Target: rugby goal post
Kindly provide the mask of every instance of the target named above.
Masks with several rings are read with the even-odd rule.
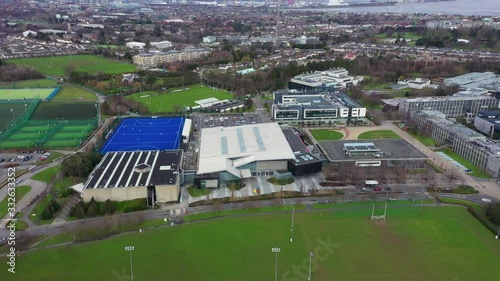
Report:
[[[387,203],[386,203],[384,208],[384,212],[383,215],[375,215],[375,204],[373,204],[372,209],[371,220],[385,220],[386,218],[387,207]]]

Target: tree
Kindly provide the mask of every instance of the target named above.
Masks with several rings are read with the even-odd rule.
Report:
[[[89,217],[93,217],[97,215],[98,213],[98,209],[97,204],[94,200],[94,202],[90,204],[87,210],[87,216]]]
[[[276,208],[280,206],[281,205],[281,201],[278,194],[274,194],[274,196],[272,200],[272,205],[276,207]]]
[[[82,204],[80,203],[76,205],[75,210],[75,217],[80,218],[84,218],[85,216],[85,211]]]
[[[454,170],[450,170],[448,171],[447,171],[446,175],[450,183],[456,180],[457,179],[457,175],[455,171]]]
[[[217,215],[219,211],[223,210],[223,205],[221,201],[216,199],[212,201],[214,202],[213,203],[212,206],[213,210]]]
[[[496,202],[498,203],[490,203],[487,208],[487,215],[489,219],[493,222],[497,224],[500,224],[500,202]]]
[[[129,52],[125,52],[124,57],[124,58],[128,60],[132,60],[133,57],[132,56]]]
[[[325,176],[326,180],[332,180],[333,177],[334,179],[335,174],[335,170],[336,170],[333,164],[330,163],[323,168],[323,172]]]

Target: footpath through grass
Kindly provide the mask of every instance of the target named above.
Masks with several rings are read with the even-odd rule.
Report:
[[[394,132],[395,131],[389,130],[371,130],[373,131],[369,131],[361,133],[358,137],[358,139],[380,139],[395,138],[399,138],[401,137]]]
[[[141,103],[147,107],[150,113],[173,112],[177,106],[183,111],[186,107],[196,106],[195,101],[213,97],[220,100],[231,99],[233,95],[225,90],[213,89],[213,88],[201,85],[192,85],[184,87],[188,90],[176,89],[170,89],[168,93],[160,93],[152,91],[138,93],[127,96],[127,98]]]
[[[344,137],[343,133],[340,132],[335,130],[321,129],[319,130],[310,130],[310,132],[317,141],[328,140],[339,140],[343,138]]]
[[[123,235],[96,242],[79,244],[24,253],[19,255],[18,260],[26,265],[15,274],[7,273],[6,257],[1,257],[0,279],[9,281],[32,280],[109,280],[129,272],[129,256],[124,250],[125,246],[134,245],[134,279],[146,281],[164,279],[166,274],[174,276],[176,281],[215,280],[233,280],[236,275],[240,281],[264,280],[274,277],[275,254],[271,252],[271,248],[280,247],[278,273],[279,280],[305,280],[308,271],[309,253],[313,250],[312,269],[312,280],[375,281],[389,280],[428,281],[459,280],[464,281],[497,281],[500,277],[498,270],[499,242],[474,218],[462,207],[425,207],[422,216],[419,208],[406,207],[402,208],[390,208],[387,221],[369,221],[366,209],[332,212],[295,213],[294,238],[291,244],[291,214],[226,218]]]
[[[22,186],[17,186],[15,189],[15,197],[16,195],[15,201],[16,203],[20,201],[31,189],[31,186],[28,186],[24,185]],[[7,196],[1,201],[0,202],[0,219],[4,218],[7,213],[8,205],[9,201],[9,197]],[[8,187],[3,187],[6,188]]]
[[[45,57],[25,58],[6,60],[9,62],[32,67],[36,69],[44,74],[54,76],[61,76],[65,75],[65,68],[70,67],[77,71],[86,72],[92,74],[96,74],[101,71],[107,74],[118,74],[122,73],[133,72],[137,69],[135,65],[125,62],[117,61],[105,58],[101,56],[93,55],[73,55],[69,56],[53,56]]]

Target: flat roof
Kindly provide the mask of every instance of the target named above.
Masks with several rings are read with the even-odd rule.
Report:
[[[289,128],[283,128],[282,130],[292,150],[295,155],[295,159],[291,160],[294,164],[298,166],[322,161],[312,155],[301,138],[299,134],[295,129]]]
[[[427,159],[428,157],[403,139],[381,139],[379,140],[370,140],[366,141],[354,140],[326,141],[320,141],[319,145],[327,157],[331,162],[344,161],[375,160],[406,160]],[[345,150],[346,147],[353,147],[353,143],[357,147],[363,143],[365,143],[367,147],[374,147],[380,151],[366,151],[366,153],[350,153]]]
[[[92,172],[85,184],[84,189],[103,188],[115,188],[144,186],[167,185],[172,185],[177,184],[177,180],[182,154],[182,150],[162,151],[140,151],[118,152],[110,152],[105,155],[99,164]]]
[[[280,127],[277,123],[264,123],[262,124],[253,124],[231,127],[223,127],[203,128],[201,132],[201,142],[199,155],[198,174],[203,174],[226,171],[238,177],[241,177],[241,173],[238,168],[250,163],[258,161],[287,160],[296,158],[290,147]]]

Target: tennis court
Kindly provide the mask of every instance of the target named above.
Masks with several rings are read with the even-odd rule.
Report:
[[[120,151],[153,150],[160,150],[179,149],[184,122],[184,118],[180,117],[166,117],[156,118],[127,118],[121,121],[109,138],[100,149],[101,153]]]

